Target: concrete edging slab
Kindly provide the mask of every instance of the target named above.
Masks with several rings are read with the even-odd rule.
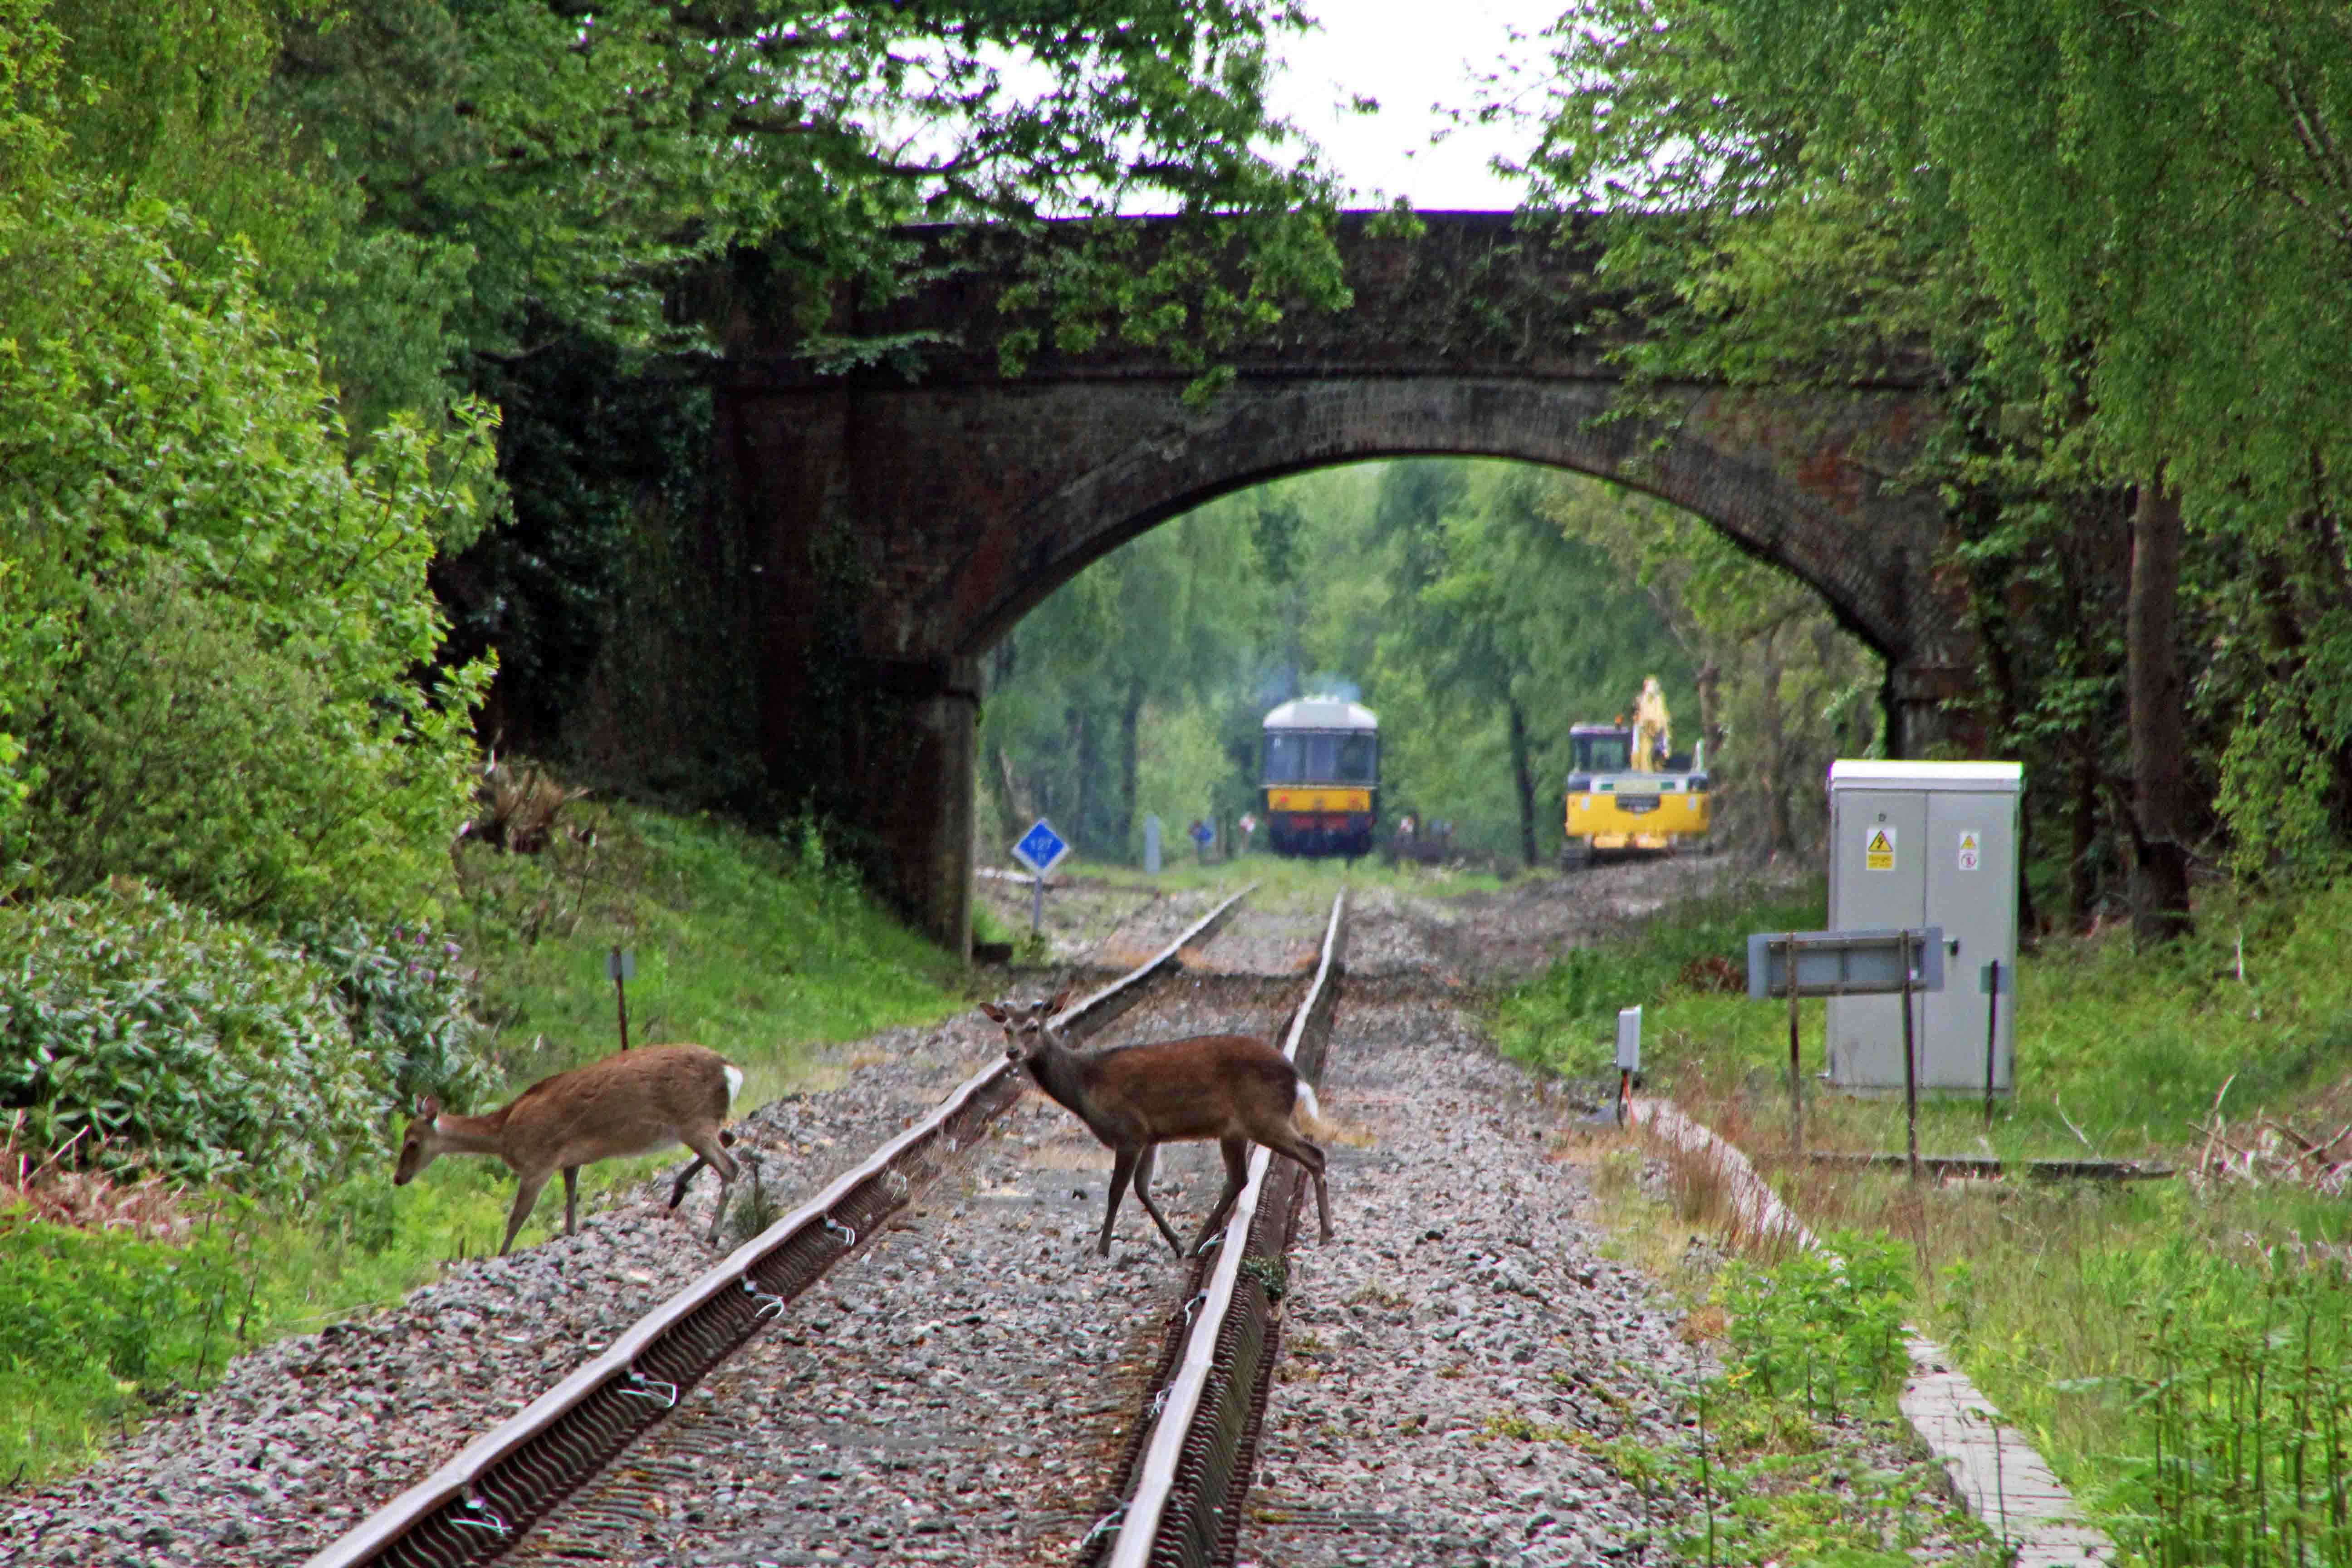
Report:
[[[2011,1546],[2015,1568],[2070,1568],[2115,1561],[2113,1541],[2081,1519],[2069,1492],[2029,1443],[2000,1420],[1999,1413],[1957,1366],[1946,1348],[1906,1325],[1911,1373],[1897,1404],[1906,1423],[1941,1466],[1952,1494]],[[1739,1219],[1760,1234],[1786,1233],[1805,1248],[1819,1247],[1818,1237],[1778,1198],[1742,1152],[1668,1101],[1638,1097],[1631,1101],[1630,1121],[1677,1147],[1707,1157],[1723,1175]]]

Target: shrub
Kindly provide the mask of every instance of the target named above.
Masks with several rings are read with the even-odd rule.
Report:
[[[463,966],[460,944],[428,927],[394,927],[383,939],[354,920],[331,929],[305,932],[305,947],[330,972],[344,1018],[362,1053],[383,1075],[397,1103],[404,1107],[428,1094],[459,1109],[473,1105],[495,1092],[498,1081],[483,1052],[488,1032],[472,1011],[474,973]]]
[[[78,1157],[115,1168],[143,1167],[190,1181],[233,1177],[251,1190],[290,1194],[338,1172],[357,1150],[375,1144],[377,1126],[390,1107],[389,1077],[368,1059],[337,1010],[331,977],[319,963],[256,933],[189,909],[139,883],[118,882],[88,900],[49,900],[0,911],[0,1107],[23,1110],[28,1137],[51,1148],[79,1139]]]
[[[395,418],[352,455],[311,351],[281,332],[238,246],[217,246],[184,214],[143,201],[121,208],[63,185],[0,207],[0,872],[21,859],[45,892],[80,893],[115,874],[137,875],[184,898],[274,924],[422,913],[448,878],[445,849],[463,816],[473,759],[469,718],[489,674],[484,660],[427,680],[446,625],[425,577],[438,538],[462,539],[492,491],[492,416],[469,405],[447,435]]]
[[[1909,1365],[1903,1341],[1903,1316],[1908,1295],[1908,1263],[1900,1247],[1885,1237],[1843,1232],[1826,1237],[1822,1250],[1801,1250],[1766,1269],[1736,1259],[1725,1270],[1724,1299],[1737,1365],[1767,1398],[1801,1397],[1808,1413],[1839,1414],[1844,1400],[1858,1397],[1865,1404],[1891,1386]]]

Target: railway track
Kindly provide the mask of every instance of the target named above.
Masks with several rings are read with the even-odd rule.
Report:
[[[1139,911],[1120,889],[1097,889],[1090,927],[1157,942],[1169,961],[1087,1025],[1098,1043],[1242,1029],[1329,1048],[1320,1078],[1337,1241],[1279,1254],[1295,1213],[1283,1161],[1208,1258],[1176,1262],[1130,1201],[1107,1261],[1094,1254],[1108,1156],[1070,1115],[1036,1095],[1005,1107],[948,1152],[936,1123],[1002,1046],[975,1015],[888,1030],[819,1058],[806,1085],[737,1124],[776,1189],[816,1193],[793,1226],[831,1268],[797,1289],[687,1242],[710,1216],[664,1209],[655,1182],[619,1187],[580,1233],[454,1269],[394,1307],[259,1346],[79,1475],[0,1499],[0,1562],[40,1568],[281,1568],[329,1561],[613,1562],[654,1568],[821,1563],[1005,1565],[1226,1562],[1284,1568],[1411,1568],[1463,1561],[1520,1568],[1612,1568],[1671,1561],[1703,1500],[1616,1454],[1688,1447],[1687,1384],[1704,1362],[1646,1280],[1600,1256],[1583,1209],[1595,1152],[1557,1097],[1496,1056],[1461,976],[1535,941],[1606,934],[1588,884],[1442,907],[1361,886],[1348,904],[1345,1004],[1304,1009],[1328,913],[1255,907],[1189,937],[1205,905],[1173,894]],[[631,1424],[608,1462],[547,1488],[536,1523],[508,1517],[491,1468],[546,1435],[482,1432],[547,1388]],[[698,1281],[714,1285],[742,1341],[698,1378],[651,1360],[649,1335]],[[407,1478],[432,1473],[406,1501],[469,1513],[457,1558],[394,1557],[383,1509]],[[1156,1191],[1180,1230],[1206,1209],[1223,1177],[1213,1146],[1163,1149]],[[929,1126],[939,1171],[861,1200],[853,1177]],[[1977,1562],[1923,1500],[1887,1543],[1931,1563]],[[1862,1446],[1855,1464],[1899,1470],[1906,1456]]]
[[[799,1311],[835,1266],[877,1246],[950,1170],[982,1157],[1025,1082],[1001,1061],[967,1079],[938,1109],[641,1320],[601,1354],[310,1560],[311,1568],[599,1560],[689,1554],[696,1540],[773,1533],[730,1508],[745,1489],[712,1479],[740,1470],[785,1478],[773,1497],[799,1506],[844,1480],[839,1455],[882,1433],[827,1394],[905,1348],[904,1311],[866,1310],[896,1293],[886,1286],[868,1302],[850,1279]],[[1226,1478],[1246,1468],[1246,1446],[1234,1441],[1262,1403],[1273,1340],[1269,1294],[1297,1198],[1287,1162],[1269,1183],[1264,1152],[1230,1227],[1246,1245],[1217,1248],[1194,1266],[1159,1357],[1167,1396],[1144,1399],[1131,1386],[1142,1358],[1113,1363],[1087,1405],[1094,1462],[1047,1462],[1067,1471],[1061,1507],[1045,1506],[1021,1527],[1048,1532],[1076,1525],[1074,1507],[1099,1500],[1100,1451],[1114,1432],[1127,1439],[1117,1490],[1120,1525],[1070,1534],[1066,1551],[1098,1546],[1138,1561],[1192,1562],[1229,1535]],[[1307,977],[1228,984],[1189,977],[1245,896],[1237,894],[1179,933],[1148,962],[1070,1008],[1060,1026],[1071,1037],[1098,1036],[1140,1003],[1148,1013],[1214,1011],[1223,1027],[1291,1018],[1286,1043],[1312,1075],[1336,993],[1343,919],[1335,900]],[[789,1388],[803,1426],[779,1453],[777,1424],[761,1412]],[[949,1551],[964,1533],[950,1507],[921,1520]],[[988,1350],[975,1346],[954,1374],[986,1385]],[[1185,1545],[1175,1555],[1132,1557],[1136,1544],[1161,1535]],[[971,1327],[986,1326],[984,1292],[961,1301]],[[761,1555],[793,1562],[791,1542],[770,1539]]]

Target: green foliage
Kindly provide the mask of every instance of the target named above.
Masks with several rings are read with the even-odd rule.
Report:
[[[1729,1337],[1735,1374],[1748,1379],[1765,1398],[1798,1398],[1808,1414],[1838,1416],[1849,1402],[1867,1409],[1882,1404],[1908,1369],[1903,1322],[1909,1300],[1910,1259],[1893,1239],[1846,1231],[1823,1237],[1820,1249],[1801,1249],[1768,1268],[1736,1258],[1725,1269],[1720,1300],[1730,1316]]]
[[[327,973],[297,952],[136,884],[116,884],[86,900],[47,900],[0,908],[0,1105],[24,1111],[28,1142],[48,1150],[79,1138],[77,1158],[112,1170],[152,1170],[189,1181],[232,1180],[249,1192],[291,1196],[347,1168],[356,1151],[373,1141],[388,1103],[382,1069],[366,1057],[338,1012]]]
[[[463,949],[431,926],[394,927],[381,935],[355,921],[303,932],[303,948],[332,978],[336,998],[356,1044],[384,1079],[395,1107],[404,1110],[429,1095],[457,1110],[478,1108],[489,1100],[496,1079],[485,1054],[486,1030],[474,1013],[476,973],[463,966]]]
[[[41,1476],[93,1446],[145,1395],[161,1394],[175,1384],[200,1384],[242,1346],[237,1335],[253,1306],[249,1268],[229,1226],[209,1226],[183,1246],[118,1232],[83,1232],[0,1211],[0,1462],[11,1476]]]
[[[2195,652],[2185,771],[2197,820],[2181,827],[2243,877],[2310,887],[2336,874],[2352,841],[2351,550],[2344,526],[2347,431],[2329,392],[2348,372],[2343,276],[2352,235],[2338,219],[2352,94],[2342,63],[2352,42],[2341,7],[2315,3],[2252,9],[2210,0],[2151,10],[2076,0],[2041,7],[1983,0],[1931,7],[1877,0],[1825,13],[1778,0],[1600,0],[1553,30],[1550,93],[1528,168],[1539,208],[1641,216],[1601,225],[1608,276],[1637,303],[1644,331],[1620,356],[1639,379],[1844,385],[1895,365],[1939,388],[1950,415],[1904,478],[1944,494],[1961,545],[1954,559],[1982,641],[1981,700],[1994,746],[2053,785],[2027,800],[2035,887],[2062,894],[2068,926],[2087,927],[2135,846],[2122,677],[2131,487],[2179,486],[2191,529],[2177,646]]]
[[[1940,1281],[1941,1308],[1957,1352],[2008,1410],[2068,1466],[2087,1471],[2101,1521],[2150,1568],[2352,1561],[2352,1285],[2341,1263],[2241,1231],[2248,1215],[2206,1213],[2163,1195],[2087,1217],[2098,1238],[2044,1225],[2063,1267],[2005,1271],[1998,1258],[1952,1264]],[[2066,1323],[2064,1333],[2024,1332],[2016,1321],[2020,1309]]]
[[[806,1047],[939,1017],[957,1005],[951,960],[891,919],[863,889],[853,868],[810,824],[795,824],[784,837],[757,833],[713,816],[675,816],[618,805],[594,818],[595,846],[574,845],[561,857],[499,856],[469,847],[460,937],[467,960],[479,968],[483,1009],[497,1029],[496,1050],[512,1091],[541,1077],[606,1055],[617,1045],[614,988],[605,974],[605,954],[616,944],[635,951],[637,976],[626,986],[633,1044],[690,1040],[721,1050],[751,1075],[746,1097],[777,1093],[798,1079]]]
[[[480,664],[453,671],[429,691],[412,678],[434,656],[442,626],[423,574],[446,519],[475,514],[489,462],[488,415],[478,413],[456,448],[398,421],[351,461],[309,353],[284,342],[238,258],[200,271],[174,252],[187,221],[160,207],[107,221],[62,202],[33,214],[0,214],[0,290],[12,334],[0,342],[0,554],[36,657],[0,672],[0,731],[31,742],[12,782],[25,801],[9,847],[52,890],[76,892],[111,874],[135,874],[220,910],[287,922],[362,912],[376,919],[425,908],[467,791],[470,710],[489,672]]]
[[[1726,1369],[1684,1394],[1696,1426],[1689,1442],[1662,1448],[1646,1439],[1619,1439],[1601,1447],[1612,1468],[1651,1494],[1676,1498],[1678,1561],[1750,1565],[1800,1563],[1857,1568],[1902,1568],[1934,1534],[1958,1547],[1955,1562],[1990,1566],[2009,1558],[1992,1550],[1983,1530],[1953,1504],[1931,1462],[1881,1471],[1848,1456],[1857,1432],[1894,1445],[1892,1398],[1908,1367],[1901,1326],[1910,1286],[1906,1250],[1886,1238],[1847,1233],[1825,1239],[1826,1252],[1800,1252],[1769,1267],[1733,1262],[1719,1279],[1717,1299],[1731,1313]],[[1522,1439],[1558,1436],[1520,1421],[1501,1430]],[[1841,1439],[1831,1443],[1814,1423],[1823,1418],[1841,1423]]]
[[[1622,937],[1567,952],[1541,975],[1506,991],[1496,999],[1490,1027],[1506,1056],[1570,1077],[1600,1070],[1609,1064],[1617,1011],[1636,1005],[1644,1006],[1644,1067],[1654,1081],[1664,1081],[1686,1060],[1700,1059],[1722,1044],[1705,1025],[1727,1007],[1752,1015],[1743,986],[1734,997],[1692,989],[1694,973],[1712,977],[1720,964],[1744,965],[1747,933],[1755,931],[1816,930],[1824,920],[1822,896],[1733,884],[1714,896],[1669,906]]]

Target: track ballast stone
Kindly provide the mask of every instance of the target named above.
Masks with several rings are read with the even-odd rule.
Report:
[[[1612,1475],[1587,1446],[1619,1438],[1676,1446],[1686,1439],[1673,1390],[1698,1373],[1696,1357],[1675,1331],[1679,1316],[1643,1279],[1597,1256],[1594,1237],[1574,1212],[1584,1196],[1580,1173],[1549,1157],[1554,1119],[1528,1094],[1524,1076],[1492,1056],[1468,1018],[1444,1001],[1395,992],[1342,1002],[1325,1062],[1322,1107],[1345,1131],[1330,1149],[1339,1242],[1293,1247],[1283,1348],[1238,1561],[1273,1565],[1483,1563],[1544,1565],[1663,1563],[1675,1500],[1648,1498]]]

